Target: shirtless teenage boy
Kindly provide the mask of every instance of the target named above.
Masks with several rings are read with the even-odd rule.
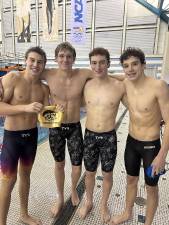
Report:
[[[65,145],[67,140],[68,149],[72,165],[72,172],[71,176],[72,182],[71,195],[72,205],[78,205],[79,199],[76,189],[77,184],[79,180],[81,173],[81,168],[83,152],[83,141],[81,128],[80,121],[80,109],[82,98],[83,89],[85,84],[88,79],[92,77],[92,71],[88,69],[72,69],[76,56],[76,52],[72,45],[67,42],[63,42],[56,47],[55,52],[55,57],[58,64],[58,69],[46,69],[43,74],[43,78],[47,81],[50,91],[52,104],[59,104],[63,106],[64,110],[64,118],[62,126],[59,128],[50,129],[49,140],[52,153],[55,160],[55,174],[57,189],[57,196],[56,203],[52,206],[51,211],[53,217],[57,216],[62,208],[64,203],[64,186],[65,174],[64,170],[65,164]]]
[[[94,78],[86,83],[84,90],[84,99],[86,104],[87,116],[86,127],[84,141],[84,162],[86,170],[85,184],[86,188],[86,200],[83,204],[79,211],[80,218],[84,219],[93,207],[93,193],[95,182],[95,177],[97,169],[99,157],[101,158],[101,165],[103,177],[103,184],[102,197],[100,205],[100,209],[101,219],[103,223],[107,223],[110,219],[110,216],[107,204],[113,181],[113,177],[112,175],[116,157],[117,153],[117,141],[115,127],[115,121],[118,109],[120,102],[125,95],[125,91],[123,83],[119,81],[108,76],[108,69],[110,65],[110,57],[109,53],[106,49],[102,48],[96,48],[90,52],[89,57],[92,70],[95,76]]]
[[[152,175],[158,174],[162,170],[164,169],[165,161],[169,148],[169,89],[166,83],[161,80],[157,80],[154,78],[145,76],[144,70],[145,68],[145,54],[139,49],[133,48],[129,48],[121,55],[120,60],[123,67],[126,78],[124,82],[126,90],[128,105],[130,119],[129,126],[129,134],[127,140],[125,152],[125,165],[127,173],[126,205],[125,210],[120,216],[112,216],[110,224],[113,225],[120,224],[126,221],[132,217],[132,211],[137,192],[137,187],[141,162],[143,160],[146,188],[147,191],[146,218],[144,225],[151,225],[158,205],[158,177],[150,178],[146,175],[146,168],[152,165],[153,168]],[[162,119],[165,121],[164,137],[163,135],[162,146],[160,143],[160,123]]]
[[[30,185],[30,175],[36,153],[38,132],[37,131],[37,115],[43,107],[43,105],[48,105],[49,92],[47,87],[39,80],[46,63],[46,54],[40,47],[34,47],[27,50],[25,56],[26,70],[22,72],[12,72],[6,75],[2,78],[3,90],[3,99],[0,103],[0,115],[6,116],[4,127],[4,134],[0,160],[0,170],[1,174],[0,179],[0,225],[6,225],[7,217],[11,199],[11,193],[16,182],[17,178],[17,171],[18,169],[20,180],[19,185],[20,207],[20,221],[29,225],[38,225],[42,224],[40,220],[29,215],[28,212],[28,200]],[[18,160],[19,162],[19,169],[18,166]]]

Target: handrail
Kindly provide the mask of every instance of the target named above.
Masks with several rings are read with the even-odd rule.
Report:
[[[155,76],[158,78],[162,77],[161,76],[161,71],[163,59],[163,56],[161,55],[146,55],[146,71],[153,76]],[[24,65],[24,54],[19,52],[15,54],[8,52],[5,56],[1,56],[0,61],[0,67],[10,66],[15,65]],[[109,70],[109,72],[121,73],[123,71],[119,61],[119,55],[115,55],[117,56],[111,56],[111,62]],[[74,66],[72,67],[85,68],[89,68],[90,66],[90,62],[88,58],[86,57],[78,57],[75,62]],[[58,66],[54,60],[54,57],[48,57],[46,68],[54,68]]]

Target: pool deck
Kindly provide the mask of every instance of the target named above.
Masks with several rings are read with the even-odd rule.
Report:
[[[53,170],[54,166],[54,161],[50,150],[48,141],[39,144],[36,158],[31,175],[31,186],[29,200],[29,212],[33,215],[41,218],[43,225],[48,225],[53,224],[60,225],[64,225],[68,224],[73,225],[102,225],[100,218],[99,207],[102,191],[102,174],[99,166],[96,176],[96,182],[94,192],[94,207],[85,220],[79,219],[77,212],[82,203],[85,194],[81,196],[82,200],[78,207],[74,208],[72,214],[67,222],[64,222],[63,214],[59,221],[57,221],[50,218],[50,208],[56,197],[56,187]],[[122,120],[119,124],[117,131],[118,143],[118,153],[113,175],[114,179],[113,186],[109,200],[109,208],[112,215],[118,214],[123,210],[125,203],[126,175],[123,158],[126,138],[127,138],[128,128],[128,114],[127,112]],[[169,225],[169,173],[167,173],[161,177],[159,183],[159,192],[160,198],[159,205],[154,220],[153,225]],[[141,205],[140,200],[146,199],[146,195],[143,174],[143,170],[142,168],[138,188],[138,200],[134,207],[133,215],[133,219],[123,224],[126,225],[131,225],[142,224],[144,223],[137,218],[145,217],[145,205]],[[12,193],[11,204],[9,212],[7,225],[21,225],[18,220],[19,212],[18,181]],[[71,183],[71,166],[68,154],[66,154],[66,165],[65,172],[66,170],[65,189],[65,200],[69,201],[70,197]],[[124,107],[120,105],[120,107],[117,118],[117,122],[124,112]],[[83,166],[82,173],[82,178],[78,185],[84,186],[83,180],[84,170]],[[84,132],[85,117],[81,121]],[[68,205],[68,211],[71,211],[69,207]],[[166,159],[169,163],[169,158]]]

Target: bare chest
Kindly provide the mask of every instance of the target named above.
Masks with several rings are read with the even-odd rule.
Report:
[[[132,90],[134,91],[131,90],[127,92],[127,96],[130,110],[131,110],[136,113],[150,113],[158,108],[158,105],[157,100],[154,94],[154,93],[148,91],[143,89],[144,90],[139,91],[135,90],[136,91]]]
[[[77,79],[56,79],[55,82],[50,81],[48,83],[50,90],[51,96],[55,99],[66,101],[70,101],[76,99],[78,99],[82,97],[83,90],[85,83],[83,80]]]
[[[101,107],[99,106],[108,107],[115,107],[119,105],[120,100],[121,96],[114,90],[110,88],[92,88],[92,87],[85,90],[85,100],[87,105],[90,106]]]
[[[19,104],[35,102],[35,101],[39,102],[43,102],[43,92],[42,88],[40,84],[39,85],[35,84],[37,85],[30,85],[22,83],[20,84],[18,84],[16,88],[14,90],[13,100],[14,102]]]

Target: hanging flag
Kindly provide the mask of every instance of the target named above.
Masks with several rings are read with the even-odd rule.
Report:
[[[43,24],[43,37],[44,41],[57,41],[58,39],[58,1],[56,0],[43,0],[42,2],[43,18],[42,16]]]
[[[86,35],[86,0],[71,0],[71,38],[72,42],[76,43],[77,44],[83,44],[85,43]]]
[[[16,21],[17,25],[16,27],[18,36],[17,38],[17,42],[21,43],[26,42],[31,42],[31,38],[30,23],[30,11],[31,13],[30,1],[28,0],[16,0]]]

